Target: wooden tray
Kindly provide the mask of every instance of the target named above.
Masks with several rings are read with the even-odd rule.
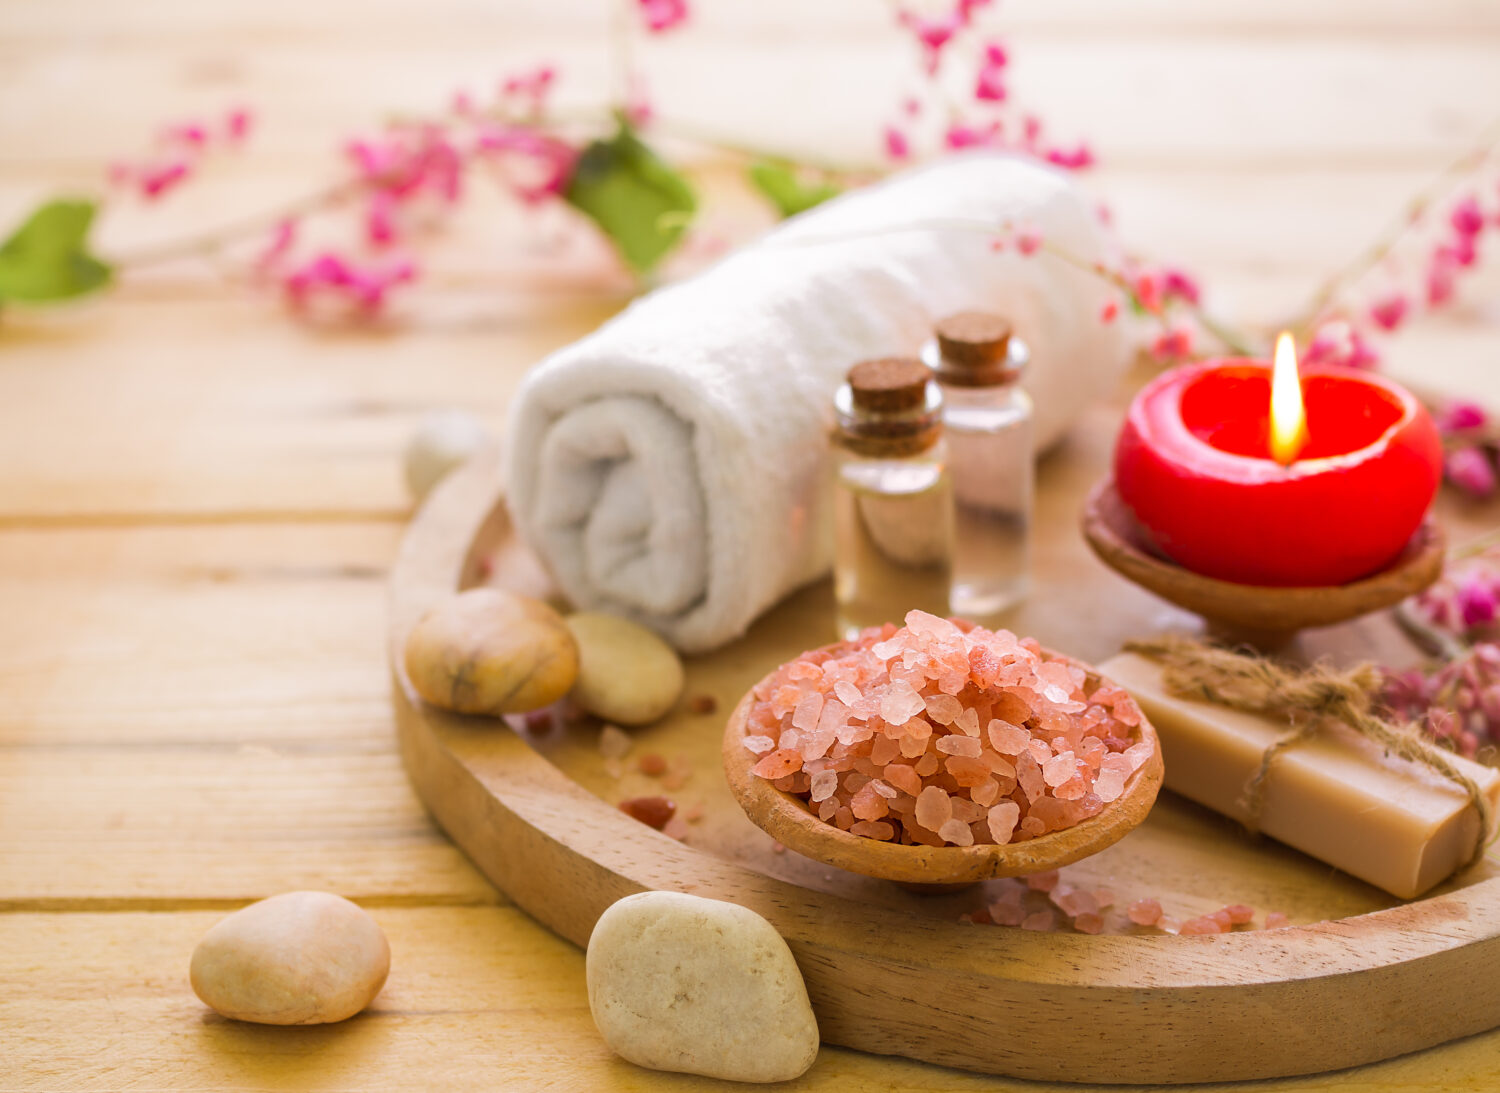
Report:
[[[1248,1079],[1332,1070],[1408,1052],[1500,1025],[1500,872],[1489,860],[1432,897],[1408,905],[1165,792],[1144,825],[1109,850],[1064,870],[1072,883],[1110,886],[1120,897],[1101,936],[966,925],[957,916],[983,905],[983,889],[926,897],[782,852],[735,806],[718,764],[722,725],[744,690],[776,663],[832,639],[827,584],[805,589],[764,617],[740,643],[688,664],[688,694],[717,698],[713,715],[677,714],[636,734],[636,751],[690,758],[695,773],[674,798],[706,812],[681,843],[639,824],[613,807],[622,798],[661,790],[641,774],[611,778],[590,729],[521,732],[502,723],[444,714],[420,704],[400,669],[403,637],[426,607],[455,590],[488,580],[534,594],[547,593],[546,577],[510,535],[496,457],[489,453],[452,476],[413,522],[394,571],[389,639],[400,744],[409,776],[438,822],[489,878],[539,921],[582,947],[602,910],[626,894],[659,887],[733,901],[764,914],[786,938],[804,974],[825,1042],[967,1069],[1051,1081],[1173,1083]],[[1101,407],[1041,469],[1036,590],[1010,626],[1084,660],[1103,661],[1130,635],[1196,627],[1198,621],[1112,574],[1091,556],[1077,532],[1078,508],[1105,465],[1118,414]],[[1291,915],[1292,929],[1181,938],[1130,928],[1117,909],[1144,895],[1159,897],[1169,913],[1184,917],[1238,902]],[[1299,637],[1304,653],[1414,658],[1383,617]]]

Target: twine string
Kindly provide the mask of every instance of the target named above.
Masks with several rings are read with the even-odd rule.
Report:
[[[1429,769],[1464,789],[1477,813],[1481,831],[1464,869],[1480,861],[1493,836],[1494,810],[1486,794],[1447,754],[1421,737],[1415,726],[1395,723],[1377,714],[1374,699],[1382,683],[1380,671],[1368,663],[1340,671],[1322,663],[1301,669],[1283,666],[1259,656],[1211,646],[1183,636],[1128,641],[1126,649],[1162,663],[1164,685],[1181,697],[1200,698],[1246,712],[1286,717],[1294,727],[1264,750],[1258,770],[1246,783],[1244,802],[1253,832],[1259,828],[1267,780],[1274,760],[1285,751],[1316,734],[1325,722],[1335,720],[1390,752]]]

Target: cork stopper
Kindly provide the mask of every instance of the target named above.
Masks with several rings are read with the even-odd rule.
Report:
[[[860,410],[884,414],[917,410],[923,406],[926,398],[926,387],[931,375],[927,367],[917,358],[885,358],[860,362],[851,368],[847,377],[852,393],[853,406]]]
[[[1005,318],[985,312],[967,311],[943,318],[934,326],[939,356],[936,369],[942,382],[962,386],[985,386],[1011,382],[1018,376],[1022,363],[1012,359],[1012,326]]]

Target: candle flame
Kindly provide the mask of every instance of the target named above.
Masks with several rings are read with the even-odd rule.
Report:
[[[1288,465],[1295,460],[1307,442],[1308,437],[1303,396],[1299,377],[1294,343],[1291,334],[1283,332],[1277,339],[1272,380],[1270,415],[1270,444],[1272,457],[1281,465]]]

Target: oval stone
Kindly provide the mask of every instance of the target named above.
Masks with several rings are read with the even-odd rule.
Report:
[[[234,912],[207,931],[191,957],[190,978],[194,991],[203,1002],[222,1015],[239,1020],[276,1025],[307,1025],[341,1021],[363,1010],[379,992],[389,972],[390,949],[381,928],[366,911],[342,897],[325,892],[297,891],[271,897]]]
[[[679,893],[652,891],[623,898],[606,910],[594,928],[587,948],[586,973],[591,1013],[607,1045],[627,1060],[646,1067],[746,1082],[776,1082],[798,1077],[812,1065],[819,1047],[819,1033],[802,977],[785,941],[764,917],[738,905]]]
[[[683,665],[677,653],[655,633],[629,620],[603,613],[583,612],[569,616],[565,621],[578,648],[578,673],[571,696],[582,708],[606,721],[632,726],[649,724],[661,718],[674,706],[682,692],[685,680]]]

